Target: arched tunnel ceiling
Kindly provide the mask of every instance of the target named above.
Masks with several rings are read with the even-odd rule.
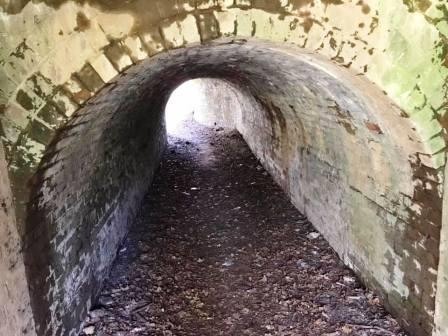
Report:
[[[308,49],[299,58],[307,65],[301,73],[279,66],[284,55],[297,53],[271,44],[254,44],[262,50],[258,69],[251,58],[245,74],[238,72],[239,62],[248,61],[245,55],[237,55],[235,60],[220,60],[221,69],[201,61],[185,61],[183,71],[174,65],[172,80],[158,87],[157,95],[165,99],[175,82],[193,76],[208,75],[225,76],[243,92],[243,104],[248,111],[261,111],[272,118],[261,125],[272,131],[267,134],[261,132],[258,140],[266,146],[261,148],[247,135],[246,140],[290,194],[296,205],[307,204],[309,214],[317,224],[325,221],[316,210],[319,204],[331,203],[328,198],[307,199],[294,188],[311,192],[319,186],[307,153],[298,161],[291,155],[290,137],[319,149],[312,153],[316,160],[329,163],[327,177],[342,178],[351,191],[348,203],[343,192],[335,191],[335,195],[354,208],[372,209],[364,201],[382,209],[378,214],[386,224],[395,217],[396,241],[390,243],[398,247],[405,237],[416,239],[426,236],[418,263],[425,266],[425,276],[407,280],[398,295],[388,298],[394,307],[405,296],[414,294],[426,322],[431,324],[434,307],[435,268],[426,266],[437,262],[440,216],[441,179],[445,162],[445,141],[447,89],[447,4],[442,0],[425,1],[409,0],[379,1],[322,0],[274,1],[252,0],[223,0],[209,1],[156,0],[127,2],[101,1],[0,1],[0,107],[1,135],[7,159],[20,235],[24,235],[27,209],[37,205],[37,213],[49,206],[35,201],[63,191],[60,183],[37,190],[39,178],[46,174],[49,161],[57,167],[62,149],[66,147],[70,157],[88,151],[88,139],[103,141],[104,137],[94,130],[117,127],[124,135],[138,120],[152,122],[155,135],[163,133],[161,121],[157,117],[138,112],[135,119],[121,119],[114,106],[99,119],[92,113],[81,113],[73,119],[73,113],[78,109],[107,103],[109,90],[114,92],[118,73],[134,75],[135,91],[144,80],[134,73],[144,64],[127,69],[161,52],[197,43],[205,43],[223,36],[234,37],[236,41],[193,50],[204,52],[210,48],[249,48],[248,55],[254,42],[244,43],[251,37],[296,45]],[[120,216],[134,207],[107,200],[93,197],[86,209],[100,206],[96,219],[112,211]],[[399,263],[389,262],[386,268],[404,278],[411,271],[414,255],[401,254]],[[353,262],[349,250],[339,250],[347,263],[363,272],[363,267],[384,255],[371,253],[372,258]],[[353,212],[336,205],[341,223],[350,223],[366,214]],[[395,277],[372,285],[394,292],[399,281]],[[54,178],[62,180],[79,176],[73,165],[64,165],[64,173]],[[283,171],[285,163],[309,174],[300,180],[310,182],[308,189],[297,180],[298,170]],[[79,143],[85,148],[75,146],[68,138],[77,136],[79,129],[89,135]],[[247,119],[241,126],[240,132],[249,132],[259,121]],[[329,230],[325,234],[330,241],[342,241],[347,238]],[[324,58],[351,70],[347,73],[330,66]],[[155,158],[164,140],[161,135],[159,145],[149,150]],[[411,288],[414,283],[425,283],[425,293]],[[164,101],[156,99],[151,111],[161,110]],[[170,65],[183,52],[177,52],[163,62]],[[64,216],[74,209],[66,204],[58,212]],[[60,139],[41,162],[43,154],[55,139]],[[370,234],[382,240],[387,228]],[[30,203],[30,185],[39,196]],[[136,201],[141,190],[127,190]],[[279,135],[290,134],[274,143],[267,141]],[[132,81],[119,88],[129,94]],[[136,154],[140,139],[129,145]],[[274,53],[270,62],[260,62],[270,52]],[[131,101],[121,106],[128,111],[134,106]],[[36,216],[35,220],[48,225],[48,219]],[[96,193],[96,188],[86,182],[89,192]],[[277,67],[268,80],[262,77]],[[64,305],[78,299],[68,296]],[[290,80],[298,84],[293,87],[285,83]],[[128,139],[124,136],[109,145]],[[107,177],[96,171],[99,180]],[[409,220],[415,230],[407,230]],[[127,171],[118,164],[117,172]],[[51,206],[60,207],[54,198]],[[310,81],[315,75],[321,82]],[[99,96],[94,96],[108,83]],[[393,253],[385,259],[394,260]],[[263,150],[270,151],[263,158]],[[382,89],[390,100],[381,94]]]
[[[115,248],[124,235],[134,213],[152,175],[164,141],[163,126],[163,110],[172,90],[185,80],[200,77],[212,77],[227,80],[238,90],[243,107],[239,128],[253,150],[277,180],[291,196],[296,206],[308,216],[327,238],[345,261],[360,272],[365,280],[393,296],[410,298],[414,295],[408,285],[409,269],[407,257],[399,255],[408,230],[419,230],[418,223],[422,214],[408,206],[426,207],[435,214],[430,223],[435,232],[440,224],[440,200],[438,196],[436,170],[423,167],[419,158],[424,146],[408,118],[379,90],[367,81],[312,54],[260,41],[227,39],[158,55],[129,69],[112,81],[86,104],[56,137],[47,150],[34,181],[25,235],[25,256],[32,292],[36,322],[39,333],[50,335],[54,330],[77,330],[79,321],[86,313],[88,299],[98,291],[114,257]],[[411,259],[436,267],[422,258],[438,259],[438,248],[430,252],[410,251]],[[422,182],[428,184],[433,194],[433,199],[415,199],[414,195]],[[429,268],[419,286],[430,287],[435,280]],[[431,322],[422,306],[419,328],[427,329]],[[392,305],[393,309],[408,311],[410,306]],[[404,318],[413,328],[418,325]],[[382,247],[373,253],[373,246]],[[364,221],[362,229],[356,225]]]
[[[2,7],[7,11],[2,14],[0,57],[5,66],[1,76],[3,85],[1,102],[7,119],[3,121],[8,145],[16,142],[22,129],[28,126],[28,115],[34,116],[43,109],[47,98],[69,114],[74,107],[66,100],[65,90],[56,95],[53,86],[65,85],[75,95],[87,97],[88,93],[77,88],[79,83],[70,79],[73,73],[83,74],[92,67],[106,82],[124,67],[163,50],[189,43],[209,40],[220,36],[239,35],[292,43],[324,55],[341,64],[365,75],[386,92],[415,121],[438,165],[443,165],[444,159],[441,150],[446,146],[443,137],[446,76],[446,4],[443,0],[433,1],[338,1],[310,1],[218,0],[193,1],[171,0],[167,1],[132,1],[128,2],[108,1],[48,1],[37,3],[22,1],[5,1]],[[39,126],[53,128],[51,122],[37,118]],[[39,151],[37,144],[32,150]],[[30,142],[25,147],[33,146]]]

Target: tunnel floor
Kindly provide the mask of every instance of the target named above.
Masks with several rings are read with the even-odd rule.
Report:
[[[384,309],[376,296],[362,286],[351,271],[344,266],[335,253],[307,220],[292,206],[287,197],[262,167],[237,132],[220,128],[207,128],[190,121],[184,123],[184,138],[170,137],[167,150],[153,184],[145,198],[136,222],[119,253],[116,262],[99,299],[87,318],[83,335],[183,335],[187,336],[246,335],[266,336],[275,335],[358,335],[404,335],[396,322]]]

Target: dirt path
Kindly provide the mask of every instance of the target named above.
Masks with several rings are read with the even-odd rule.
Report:
[[[287,198],[260,165],[238,133],[220,129],[210,129],[190,124],[190,139],[172,138],[159,172],[149,193],[146,197],[138,219],[119,255],[116,264],[99,300],[86,323],[85,334],[100,335],[226,336],[321,335],[403,335],[396,323],[384,310],[375,296],[363,288],[351,272],[344,267],[326,241],[316,233],[312,226],[290,203]]]

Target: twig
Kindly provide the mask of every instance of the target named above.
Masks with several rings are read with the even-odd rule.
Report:
[[[362,325],[356,324],[345,324],[348,326],[356,328],[365,329],[375,329],[379,331],[381,331],[389,335],[394,335],[396,334],[392,332],[381,327],[375,326]]]

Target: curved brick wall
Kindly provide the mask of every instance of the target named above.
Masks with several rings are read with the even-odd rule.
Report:
[[[430,335],[433,325],[439,252],[445,154],[447,54],[447,4],[443,1],[347,1],[307,0],[293,1],[233,0],[201,1],[163,0],[122,2],[118,1],[5,1],[0,4],[0,111],[1,135],[10,179],[15,205],[7,205],[8,223],[17,222],[15,234],[24,240],[25,258],[33,306],[46,307],[43,313],[35,315],[39,334],[63,334],[74,330],[96,292],[146,184],[154,171],[164,138],[161,112],[170,91],[186,77],[206,76],[225,77],[241,92],[244,114],[237,116],[239,131],[296,204],[326,236],[347,264],[357,270],[367,283],[382,292],[387,303],[401,316],[403,325],[418,334]],[[18,284],[10,292],[4,316],[13,315],[27,290],[25,284]],[[32,315],[25,309],[23,321],[7,330],[12,334],[21,328],[31,328]],[[437,307],[436,329],[443,335],[445,307]],[[164,51],[197,43],[206,47],[155,56]],[[337,226],[326,227],[330,220],[320,210],[325,206],[335,213]],[[11,258],[21,258],[16,249],[9,249],[0,261],[6,265]],[[237,39],[209,45],[209,41],[226,36]],[[295,45],[301,49],[263,42],[259,39]],[[324,185],[334,193],[322,194],[316,189]],[[444,289],[445,273],[439,273],[439,287]],[[143,175],[140,167],[149,163],[152,168]],[[149,76],[160,67],[160,78]],[[217,54],[227,49],[228,59]],[[42,303],[42,291],[50,293]],[[250,63],[243,57],[253,52]],[[142,152],[149,161],[139,160]],[[114,232],[107,240],[104,232]]]

